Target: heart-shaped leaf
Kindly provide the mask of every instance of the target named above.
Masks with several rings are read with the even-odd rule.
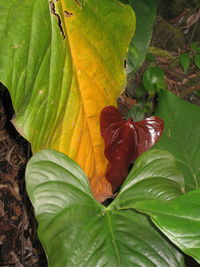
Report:
[[[138,122],[134,122],[131,118],[127,120],[123,119],[118,109],[113,106],[107,106],[102,110],[100,120],[101,133],[105,143],[105,155],[109,162],[106,174],[106,178],[111,182],[113,190],[124,181],[128,173],[128,168],[130,163],[134,160],[141,154],[147,150],[157,142],[161,135],[164,128],[163,121],[158,117],[150,117]]]
[[[159,103],[158,108],[156,114],[164,120],[165,124],[165,128],[162,136],[159,141],[155,148],[166,150],[172,153],[175,157],[178,165],[180,169],[184,176],[185,182],[185,187],[186,191],[191,191],[189,190],[196,189],[200,184],[200,174],[199,165],[200,159],[200,116],[200,107],[196,106],[185,101],[168,91],[161,91],[159,97]]]
[[[66,156],[56,151],[42,151],[34,155],[27,165],[26,174],[26,180],[28,192],[35,209],[36,217],[39,223],[39,228],[38,232],[47,254],[49,263],[49,267],[85,266],[89,267],[100,266],[148,266],[152,267],[157,266],[173,267],[184,266],[182,259],[182,255],[150,224],[147,218],[143,215],[130,208],[120,207],[120,194],[111,206],[105,207],[94,200],[90,192],[89,185],[85,175],[78,165],[71,160]],[[138,160],[137,165],[139,169],[132,179],[130,178],[126,185],[131,184],[137,177],[142,180],[151,180],[151,176],[157,179],[158,183],[174,172],[175,167],[171,157],[167,152],[164,157],[164,152],[157,151],[153,152],[151,151],[142,155],[142,161]],[[163,163],[168,164],[163,173],[160,169],[156,177],[156,170],[151,166],[159,157],[163,157]],[[153,197],[156,197],[156,193],[152,191]],[[146,169],[147,176],[142,168]],[[149,198],[152,192],[149,189]],[[172,179],[175,185],[176,179]],[[124,199],[126,189],[124,187]],[[162,199],[162,193],[159,197]],[[132,200],[129,201],[131,206]]]
[[[80,164],[86,173],[91,182],[94,194],[100,201],[112,193],[110,185],[105,178],[107,162],[104,156],[104,147],[99,128],[99,119],[100,111],[107,105],[116,105],[116,99],[123,89],[125,84],[124,59],[126,53],[135,28],[135,17],[131,7],[113,0],[76,0],[31,0],[27,1],[13,0],[9,0],[0,2],[0,81],[9,89],[16,114],[13,122],[22,135],[31,143],[33,152],[46,148],[54,149],[63,152]]]
[[[187,254],[193,257],[200,263],[200,189],[196,189],[180,197],[170,201],[158,200],[151,201],[147,201],[136,203],[135,207],[139,210],[144,212],[150,215],[153,221],[161,231],[165,233],[168,238]]]

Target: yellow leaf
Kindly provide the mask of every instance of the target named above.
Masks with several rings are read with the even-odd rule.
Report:
[[[124,59],[132,36],[135,29],[135,17],[131,7],[114,0],[66,0],[36,1],[31,0],[22,2],[19,11],[14,7],[15,24],[9,20],[12,16],[6,15],[13,10],[5,7],[5,16],[8,20],[8,29],[9,35],[0,30],[0,36],[6,44],[0,52],[1,59],[0,72],[3,67],[2,82],[7,86],[10,92],[16,114],[14,121],[17,128],[22,130],[24,136],[31,143],[33,152],[43,149],[53,149],[58,150],[66,154],[78,163],[84,170],[90,181],[93,193],[96,199],[102,201],[112,194],[111,187],[105,177],[107,162],[104,155],[104,144],[100,132],[100,123],[99,119],[101,110],[107,105],[116,105],[116,100],[125,87]],[[19,30],[18,25],[26,25]],[[14,44],[24,44],[19,46]]]
[[[71,112],[65,112],[63,123],[71,128],[72,135],[67,132],[63,133],[59,144],[59,150],[65,153],[79,164],[83,169],[90,180],[93,193],[96,198],[101,201],[112,195],[111,187],[105,178],[107,163],[104,154],[104,147],[103,140],[100,133],[99,118],[101,110],[107,105],[116,105],[116,100],[123,89],[125,84],[125,77],[123,69],[123,60],[128,47],[128,43],[134,28],[132,10],[127,6],[121,5],[113,1],[81,1],[62,1],[62,9],[64,13],[64,30],[68,40],[72,57],[73,69],[73,80],[71,89],[73,100],[73,106]],[[129,25],[122,22],[128,18]],[[54,149],[58,149],[57,145]],[[76,112],[73,108],[76,107]]]

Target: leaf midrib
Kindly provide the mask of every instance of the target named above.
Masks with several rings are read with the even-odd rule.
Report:
[[[117,265],[118,267],[122,267],[122,266],[120,258],[119,251],[118,249],[116,240],[112,226],[110,215],[110,211],[107,209],[105,210],[108,222],[108,224],[110,231],[112,239],[112,241],[114,248],[117,260]]]

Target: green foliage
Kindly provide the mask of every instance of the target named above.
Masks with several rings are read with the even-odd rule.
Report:
[[[144,119],[145,112],[144,111],[144,105],[142,103],[138,103],[138,104],[133,105],[129,110],[127,118],[132,118],[134,122],[140,121]]]
[[[146,56],[145,60],[149,62],[155,62],[156,60],[156,59],[153,53],[149,52],[148,52]]]
[[[183,178],[176,166],[174,158],[168,153],[156,150],[145,153],[139,158],[117,197],[110,206],[105,207],[94,200],[91,194],[88,182],[85,175],[78,165],[71,160],[66,156],[56,151],[42,151],[34,155],[29,162],[26,171],[26,179],[27,189],[35,210],[36,217],[39,223],[39,228],[38,232],[47,254],[49,263],[49,267],[85,266],[89,267],[100,266],[153,266],[177,267],[184,266],[182,259],[182,255],[150,224],[146,216],[139,213],[134,209],[134,204],[141,200],[146,200],[157,199],[161,200],[172,199],[182,194]]]
[[[194,62],[196,66],[200,69],[200,54],[196,54],[195,56],[194,54]]]
[[[144,98],[146,96],[147,92],[144,87],[145,86],[139,86],[141,87],[137,88],[136,87],[135,94],[137,100],[140,99]]]
[[[200,263],[200,215],[199,211],[200,207],[200,189],[198,189],[190,192],[173,200],[169,201],[161,200],[150,201],[145,201],[140,203],[136,203],[136,208],[150,215],[153,221],[162,232],[175,244],[183,251],[187,254],[191,256],[195,259]]]
[[[83,53],[78,56],[82,64],[77,63],[76,54],[71,47],[72,37],[65,27],[65,21],[62,15],[64,11],[62,6],[65,1],[51,1],[56,3],[55,8],[56,16],[50,9],[50,1],[44,0],[39,1],[33,0],[28,1],[11,0],[0,2],[0,40],[4,40],[0,45],[0,81],[9,89],[16,115],[13,121],[19,131],[32,145],[32,150],[37,151],[43,148],[51,148],[58,149],[59,143],[63,143],[61,133],[69,118],[75,122],[80,121],[80,106],[82,102],[80,88],[87,85],[87,90],[90,91],[88,84],[92,84],[90,89],[96,92],[95,97],[102,92],[102,88],[94,87],[99,81],[93,83],[76,76],[83,68],[89,68],[92,63],[94,72],[93,78],[102,75],[109,78],[102,79],[101,84],[107,91],[103,93],[103,97],[99,95],[101,101],[97,101],[100,107],[98,114],[105,105],[115,104],[114,100],[123,89],[125,81],[123,70],[123,62],[126,51],[134,30],[134,18],[132,9],[124,5],[119,5],[114,1],[105,0],[98,2],[97,13],[91,15],[91,8],[89,4],[84,5],[83,15],[79,14],[76,27],[80,27],[87,19],[87,25],[79,36],[79,42],[87,36],[87,42],[81,44]],[[69,128],[63,131],[69,133],[63,139],[70,140],[64,147],[69,147],[72,135]],[[104,17],[104,23],[100,19],[102,12],[110,14],[112,9],[113,17]],[[113,54],[111,62],[107,60],[108,54]],[[71,0],[67,1],[68,9],[72,7]],[[96,27],[101,34],[94,35]],[[131,18],[129,22],[126,22],[127,16]],[[76,4],[77,8],[80,9],[80,5]],[[90,44],[88,49],[84,46]],[[83,77],[89,77],[91,73]],[[94,51],[98,50],[97,56]],[[90,57],[92,62],[87,61]],[[71,26],[68,21],[68,28]],[[84,129],[81,124],[81,131]],[[87,62],[83,62],[85,57]],[[58,18],[60,19],[60,28]]]
[[[156,0],[119,0],[122,2],[128,4],[133,8],[136,15],[137,20],[136,27],[136,32],[130,44],[130,45],[127,58],[128,62],[127,61],[128,65],[127,72],[130,75],[136,72],[140,66],[141,66],[145,59],[151,39],[153,30],[153,25],[156,17],[158,1]]]
[[[144,71],[143,78],[143,84],[146,90],[149,94],[151,96],[153,96],[160,91],[160,90],[165,88],[164,74],[163,70],[159,67],[155,66],[149,66],[145,72]]]
[[[159,103],[156,115],[161,117],[165,123],[165,127],[164,132],[160,140],[156,146],[157,148],[166,150],[172,153],[175,157],[178,165],[180,169],[184,176],[185,182],[185,187],[187,192],[200,186],[200,174],[199,170],[200,152],[200,120],[199,122],[200,114],[200,107],[198,107],[185,101],[168,91],[161,91],[159,97]]]
[[[161,91],[159,95],[159,104],[157,113],[165,122],[165,129],[164,133],[156,147],[160,149],[164,149],[172,153],[175,157],[179,168],[184,176],[184,187],[187,193],[182,196],[181,195],[177,196],[173,199],[169,199],[161,200],[152,198],[147,200],[141,197],[138,202],[134,203],[134,207],[140,211],[150,215],[152,220],[159,229],[178,247],[184,252],[200,262],[200,225],[199,221],[200,193],[199,187],[200,179],[199,165],[200,153],[200,136],[199,138],[200,126],[199,120],[200,114],[200,108],[182,100],[178,97],[168,91]],[[161,163],[160,165],[163,170],[168,166]],[[130,189],[129,197],[131,200],[133,192]],[[158,171],[159,166],[155,166],[156,171]],[[126,203],[126,198],[123,203]],[[137,169],[134,169],[137,173]],[[151,191],[155,185],[153,185]]]
[[[168,200],[173,199],[183,194],[184,190],[184,181],[183,176],[180,171],[177,167],[175,158],[169,153],[165,151],[153,149],[152,150],[144,153],[137,160],[125,181],[117,197],[111,205],[122,208],[134,208],[136,203],[141,201],[159,199]]]
[[[198,42],[192,42],[190,45],[193,55],[193,60],[195,65],[200,69],[200,43]]]
[[[186,73],[188,69],[191,64],[191,60],[196,66],[196,67],[200,69],[200,43],[196,42],[192,42],[190,45],[191,50],[190,51],[186,53],[182,53],[180,56],[180,62],[181,66]]]
[[[199,224],[196,220],[199,215],[198,205],[200,194],[199,189],[188,192],[199,187],[199,160],[200,156],[199,139],[199,108],[182,100],[169,92],[162,90],[159,95],[159,104],[157,114],[165,120],[165,131],[157,147],[170,151],[175,157],[165,152],[154,150],[144,153],[137,161],[129,174],[118,195],[111,205],[105,208],[93,200],[85,182],[81,190],[87,193],[86,200],[81,198],[83,194],[76,189],[81,186],[74,182],[70,173],[74,174],[74,177],[85,177],[77,165],[58,152],[45,151],[35,155],[28,164],[26,175],[27,186],[29,194],[35,208],[37,218],[39,222],[39,234],[49,257],[50,266],[55,266],[55,261],[62,260],[61,254],[69,255],[69,263],[74,262],[75,255],[71,262],[70,246],[68,242],[74,243],[74,239],[68,239],[68,233],[82,228],[80,221],[84,223],[85,227],[83,232],[74,233],[72,237],[83,236],[89,227],[91,236],[87,238],[89,243],[96,240],[100,228],[105,230],[99,238],[103,244],[110,244],[113,236],[108,235],[109,231],[117,235],[112,247],[95,247],[92,251],[93,256],[86,265],[93,263],[93,257],[96,262],[101,261],[100,255],[104,255],[104,261],[111,267],[110,256],[116,248],[120,261],[121,266],[138,263],[151,264],[147,261],[152,257],[147,243],[155,248],[157,253],[169,245],[165,239],[165,246],[154,231],[152,236],[146,236],[146,231],[150,231],[152,226],[147,224],[146,218],[136,212],[136,210],[149,214],[157,227],[185,253],[200,261],[199,254],[200,249],[199,236]],[[142,235],[140,246],[144,252],[143,240],[145,240],[145,249],[149,249],[147,258],[143,253],[139,261],[136,255],[135,246],[132,246],[138,236]],[[85,257],[86,249],[82,251],[79,247],[76,255],[80,255],[75,264],[82,262],[81,257]],[[67,183],[77,184],[72,191],[67,187],[64,191],[64,183],[60,183],[61,178]],[[55,246],[51,242],[51,230],[55,238],[62,231],[67,233],[59,236]],[[182,259],[174,252],[170,252],[170,259],[179,257],[178,266],[182,266]],[[66,214],[60,212],[62,218],[57,217],[58,212],[55,203],[59,203],[59,207],[65,210]],[[107,215],[111,223],[109,227],[101,217],[102,213]],[[129,253],[124,249],[125,243],[132,255],[132,263],[128,261]],[[79,214],[78,219],[68,209],[74,201],[73,209],[75,214]],[[157,266],[165,266],[162,261],[166,256],[158,263],[156,254],[154,256]],[[87,219],[94,218],[90,224],[81,212],[87,215]],[[90,247],[85,245],[87,240],[83,239],[85,248],[91,251]],[[52,220],[52,228],[48,231],[48,225]],[[170,262],[168,266],[177,266],[175,262]],[[141,227],[139,231],[135,231],[139,222]],[[120,232],[123,224],[123,236]],[[57,252],[54,247],[61,247]],[[134,227],[134,234],[132,237],[132,227]],[[116,259],[111,258],[115,265]],[[73,222],[73,229],[69,227]],[[184,174],[184,179],[179,170]],[[80,200],[75,191],[80,195]],[[82,208],[76,209],[76,205]],[[52,217],[47,213],[53,213]],[[66,231],[66,225],[70,230]],[[151,237],[151,243],[147,242]],[[67,238],[68,247],[65,243]],[[58,182],[62,187],[57,186]],[[57,219],[54,222],[55,215]],[[76,173],[72,170],[76,169]],[[79,169],[79,176],[77,170]]]
[[[184,72],[185,72],[187,71],[189,67],[191,62],[190,55],[189,53],[182,53],[180,56],[180,62],[182,69],[183,67]]]
[[[194,258],[200,263],[200,244],[199,240],[200,236],[199,210],[200,202],[200,192],[199,188],[200,180],[199,164],[200,154],[200,136],[199,138],[200,126],[199,120],[200,114],[200,108],[189,103],[181,99],[168,91],[162,90],[159,95],[159,103],[156,115],[160,116],[165,122],[165,130],[159,142],[155,147],[157,148],[166,150],[172,153],[176,159],[178,168],[179,168],[184,176],[184,186],[186,193],[182,196],[178,196],[170,200],[167,199],[163,200],[153,199],[148,201],[141,198],[141,200],[134,204],[134,207],[140,211],[150,215],[152,220],[159,229],[178,247],[184,252]],[[161,164],[162,168],[168,167],[165,165]],[[158,170],[158,166],[154,168]]]
[[[50,267],[97,266],[148,266],[177,267],[184,266],[183,257],[177,247],[200,262],[200,218],[199,214],[200,200],[200,171],[199,167],[200,155],[200,108],[189,104],[165,90],[164,73],[162,69],[155,66],[152,54],[147,54],[157,9],[157,0],[119,0],[135,9],[137,20],[137,31],[131,42],[128,53],[128,76],[136,72],[146,58],[151,64],[143,74],[143,87],[136,92],[142,97],[149,95],[145,105],[135,105],[130,111],[135,120],[140,121],[153,107],[152,100],[155,95],[159,94],[157,114],[165,121],[165,131],[155,149],[143,154],[135,163],[120,191],[112,203],[107,207],[100,204],[93,198],[86,175],[78,165],[65,155],[53,150],[45,150],[34,155],[27,165],[26,174],[27,189],[35,210],[36,217],[39,223],[38,233],[47,254]],[[9,88],[16,114],[15,120],[20,130],[32,143],[35,151],[44,146],[69,150],[75,128],[78,140],[82,136],[83,124],[73,128],[69,122],[86,122],[80,112],[83,105],[81,94],[90,85],[91,89],[84,99],[91,101],[92,107],[96,106],[91,100],[91,95],[98,99],[97,92],[103,93],[98,98],[102,100],[108,93],[108,97],[101,102],[106,105],[112,100],[113,104],[118,91],[124,86],[123,60],[135,23],[125,18],[135,18],[131,8],[116,1],[77,1],[67,7],[78,9],[77,15],[83,15],[72,30],[83,25],[82,21],[87,21],[88,30],[83,35],[70,36],[83,42],[83,48],[79,47],[79,43],[74,43],[80,50],[87,49],[82,53],[72,53],[68,36],[69,23],[65,26],[66,19],[63,15],[64,11],[62,4],[70,1],[51,1],[56,4],[53,11],[49,0],[31,1],[8,0],[0,3],[0,39],[3,40],[0,46],[0,80]],[[200,43],[190,43],[191,51],[180,54],[180,64],[185,72],[189,69],[192,59],[197,68],[200,68]],[[105,26],[99,6],[103,12],[106,5],[110,28]],[[98,30],[93,32],[94,26],[91,14],[95,9]],[[80,67],[89,80],[80,84]],[[61,130],[64,124],[68,128],[61,139]],[[89,144],[82,140],[84,153]],[[99,59],[92,64],[87,60],[94,60],[93,54]],[[152,48],[155,53],[163,53],[163,50]],[[99,3],[95,8],[87,3]],[[150,222],[148,214],[159,230]],[[95,125],[98,130],[100,125],[95,120]],[[87,117],[95,117],[93,111]],[[88,104],[84,103],[84,114]],[[97,165],[103,160],[98,157]],[[85,69],[89,70],[88,75],[85,74]],[[80,65],[74,64],[79,60]],[[79,155],[80,160],[86,161]],[[96,92],[93,85],[97,85]],[[91,156],[91,163],[95,159]],[[72,132],[68,134],[71,126]],[[82,7],[86,8],[85,14]],[[86,125],[91,127],[91,122]]]
[[[198,42],[192,42],[190,45],[190,47],[194,54],[200,54],[200,43]]]
[[[42,149],[55,149],[65,153],[79,163],[93,182],[93,192],[96,192],[96,198],[101,200],[111,194],[108,183],[104,182],[107,164],[104,154],[104,146],[99,127],[99,114],[106,105],[116,105],[116,99],[123,89],[125,84],[124,61],[135,27],[135,16],[131,7],[113,0],[103,0],[99,1],[93,0],[85,1],[63,0],[56,1],[42,0],[9,0],[0,2],[0,40],[4,40],[0,44],[0,80],[8,89],[10,93],[15,112],[15,116],[12,121],[18,130],[31,144],[33,153]]]

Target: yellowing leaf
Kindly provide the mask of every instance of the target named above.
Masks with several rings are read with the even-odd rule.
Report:
[[[2,15],[6,16],[8,26],[7,31],[11,30],[11,34],[6,36],[0,27],[0,38],[9,46],[0,48],[0,54],[3,63],[0,69],[0,77],[3,83],[9,88],[16,113],[15,124],[18,128],[23,128],[24,136],[31,142],[33,152],[47,148],[58,150],[66,154],[78,163],[83,169],[90,180],[94,196],[100,201],[111,195],[111,185],[105,180],[105,175],[107,162],[104,155],[104,147],[100,132],[99,119],[101,110],[107,105],[116,105],[116,99],[125,86],[125,77],[123,67],[123,61],[131,38],[135,28],[135,18],[131,8],[114,0],[53,0],[49,2],[44,0],[36,1],[30,0],[29,3],[22,3],[19,15],[17,8],[14,14],[11,9],[6,7],[6,4],[0,4],[3,8]],[[23,22],[24,27],[19,31],[17,25]],[[15,15],[15,24],[11,19],[11,13]],[[11,64],[6,63],[5,53],[7,53],[7,59]],[[7,73],[12,73],[12,79]],[[9,0],[11,6],[14,1]],[[1,69],[4,73],[1,77]]]

